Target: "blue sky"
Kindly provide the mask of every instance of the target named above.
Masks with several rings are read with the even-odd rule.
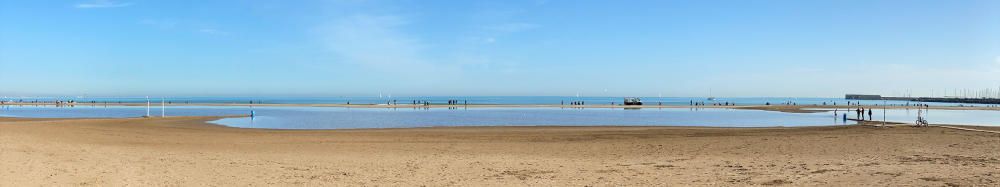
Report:
[[[360,0],[322,1],[192,1],[98,0],[46,1],[0,0],[0,95],[101,96],[165,95],[170,96],[353,96],[389,93],[396,95],[465,95],[644,96],[706,96],[710,88],[716,96],[839,97],[846,93],[897,95],[904,93],[942,95],[944,90],[1000,87],[1000,1],[922,1],[918,0],[854,1],[660,1],[535,0],[519,1],[398,1]]]

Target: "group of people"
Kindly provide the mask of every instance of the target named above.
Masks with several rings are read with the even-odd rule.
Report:
[[[722,103],[710,103],[714,106],[734,106],[737,104],[734,102],[726,102]],[[688,102],[690,106],[703,106],[707,105],[702,101],[703,102],[695,102],[692,100]]]
[[[459,100],[448,100],[448,105],[455,105],[459,104]],[[467,100],[463,102],[465,103],[463,104],[467,104]]]
[[[689,105],[694,106],[701,106],[705,105],[704,102],[694,102],[692,99],[690,102],[689,100]]]
[[[867,110],[864,108],[857,108],[856,110],[855,108],[856,115],[856,119],[861,120],[866,120],[865,117],[865,112],[867,111],[868,116],[867,120],[873,120],[873,109],[869,108]],[[834,118],[841,117],[845,123],[848,119],[847,116],[847,112],[843,113],[842,116],[838,115],[839,109],[835,109],[834,114]]]
[[[862,120],[866,120],[865,117],[865,113],[866,109],[862,108],[857,108],[855,111],[857,115],[857,119]],[[867,120],[873,120],[872,115],[873,117],[873,111],[870,107],[868,110],[867,108],[867,113],[868,117]]]
[[[430,105],[430,102],[428,101],[424,101],[412,100],[412,104],[415,105],[421,104],[422,105],[426,106]]]

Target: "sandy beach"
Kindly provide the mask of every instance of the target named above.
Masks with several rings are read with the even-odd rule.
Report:
[[[0,121],[0,187],[45,186],[491,186],[574,186],[579,187],[618,186],[983,186],[1000,187],[1000,33],[1000,16],[1000,0],[894,2],[822,0],[796,1],[677,1],[663,0],[613,1],[487,0],[463,1],[357,0],[258,1],[34,0],[0,0]]]
[[[144,186],[267,185],[519,186],[603,186],[642,185],[726,186],[769,185],[807,186],[820,185],[849,186],[863,185],[972,186],[995,186],[1000,184],[1000,134],[931,127],[918,128],[905,126],[882,128],[861,125],[821,127],[778,128],[626,127],[448,127],[393,129],[328,130],[278,130],[229,128],[204,123],[216,117],[169,117],[145,119],[36,119],[0,118],[0,186],[70,185],[101,186],[140,185]],[[1000,130],[994,127],[971,127],[988,130]]]

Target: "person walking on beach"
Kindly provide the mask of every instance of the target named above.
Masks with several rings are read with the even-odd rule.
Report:
[[[844,123],[846,123],[847,119],[847,112],[846,112],[842,114],[842,118]]]

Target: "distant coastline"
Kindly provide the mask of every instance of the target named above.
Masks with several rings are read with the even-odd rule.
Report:
[[[895,105],[891,106],[873,105],[755,105],[746,105],[726,106],[704,105],[691,106],[687,105],[617,105],[601,104],[587,105],[517,104],[459,104],[455,105],[441,104],[418,105],[408,104],[323,104],[319,103],[313,104],[259,104],[237,103],[171,103],[164,106],[207,106],[248,107],[252,106],[257,107],[338,107],[361,108],[459,108],[467,107],[468,108],[610,108],[641,109],[648,108],[652,109],[659,108],[715,108],[756,110],[775,111],[795,113],[802,113],[823,112],[828,110],[841,109],[865,108],[884,109],[920,109],[943,110],[993,110],[1000,111],[1000,106],[991,107],[987,106],[903,106]],[[146,106],[146,103],[81,103],[67,104],[45,103],[2,103],[0,106],[64,106],[68,107],[83,106]],[[160,102],[154,102],[150,105],[160,107]]]

